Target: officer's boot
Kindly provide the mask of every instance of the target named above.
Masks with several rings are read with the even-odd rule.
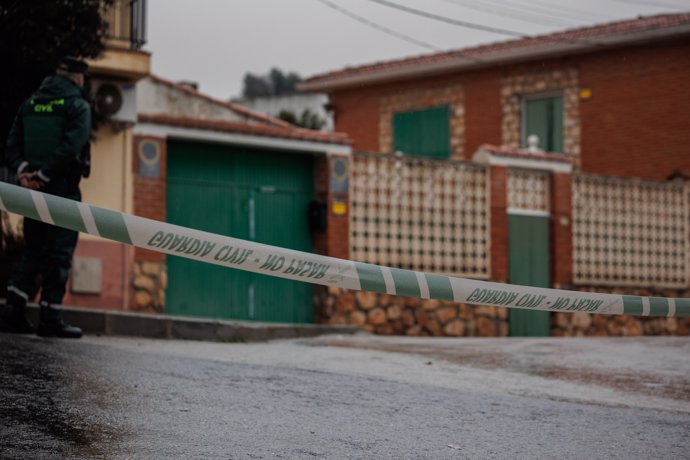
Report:
[[[82,334],[82,330],[78,327],[69,325],[63,322],[62,317],[62,309],[58,306],[49,304],[48,302],[40,301],[40,319],[36,334],[43,337],[76,338],[81,338]]]
[[[0,314],[0,332],[5,332],[21,334],[32,334],[36,331],[34,326],[26,317],[26,309],[25,305],[19,306],[11,304],[3,305]]]

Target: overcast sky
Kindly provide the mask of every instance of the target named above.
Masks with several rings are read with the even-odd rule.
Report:
[[[510,33],[531,35],[629,18],[690,10],[690,0],[527,0],[168,0],[148,0],[147,50],[152,53],[152,72],[158,76],[175,81],[188,80],[198,82],[200,91],[221,99],[240,96],[244,73],[265,74],[273,67],[289,72],[296,72],[304,78],[320,73],[364,64],[511,39]],[[380,2],[396,4],[451,19],[502,30],[502,34],[456,26],[395,9]]]

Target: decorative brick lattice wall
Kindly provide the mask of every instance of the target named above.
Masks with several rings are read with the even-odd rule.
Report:
[[[687,190],[679,183],[658,182],[587,175],[574,175],[573,180],[573,235],[574,283],[587,285],[671,288],[687,289],[690,270],[688,215],[689,201]]]
[[[537,171],[526,169],[512,168],[508,170],[508,210],[525,210],[549,213],[551,209],[550,194],[550,173],[543,171]]]
[[[564,109],[563,127],[564,131],[564,154],[573,160],[574,166],[578,167],[580,162],[581,144],[579,102],[578,71],[573,69],[555,70],[549,72],[529,73],[515,76],[507,77],[502,80],[501,98],[502,112],[502,142],[504,146],[516,149],[521,147],[522,133],[522,112],[523,98],[526,96],[544,94],[562,94]]]
[[[560,226],[568,225],[568,242],[572,231],[576,247],[572,252],[576,258],[584,249],[583,262],[596,267],[601,253],[610,254],[614,246],[621,253],[644,251],[638,258],[647,262],[649,273],[660,263],[677,263],[688,258],[688,211],[690,196],[681,184],[655,183],[583,176],[568,177],[529,169],[509,169],[493,167],[492,188],[503,193],[493,193],[493,207],[499,199],[505,200],[499,209],[505,215],[507,209],[551,213]],[[457,214],[458,209],[489,212],[492,204],[481,192],[488,184],[486,168],[473,169],[476,165],[457,162],[443,162],[385,155],[353,155],[351,167],[352,258],[367,262],[433,272],[430,258],[423,257],[437,247],[436,235],[449,235],[448,222],[468,222],[483,215],[471,216]],[[314,301],[316,321],[333,324],[353,324],[373,333],[429,336],[508,336],[510,309],[346,290],[333,287],[317,287]],[[556,312],[551,315],[551,336],[690,335],[690,318],[659,318],[624,315],[594,315],[581,312],[571,313]],[[678,287],[646,287],[642,280],[628,285],[606,286],[599,280],[573,285],[569,272],[559,287],[565,289],[630,295],[689,298],[687,264],[684,269],[677,273]],[[637,194],[625,194],[627,206],[638,206],[626,211],[618,201],[601,191],[582,193],[582,181],[589,179],[621,187],[638,188]],[[411,223],[404,230],[395,217],[404,216],[408,220],[414,211],[414,222],[443,222],[440,227]],[[451,199],[447,208],[436,204],[450,198],[440,195],[475,197],[460,206]],[[464,187],[444,189],[445,175],[456,178],[455,185],[468,181],[470,193]],[[406,265],[395,249],[412,246],[416,247]],[[588,209],[599,204],[604,207],[601,215],[610,220],[596,220]],[[646,250],[647,240],[656,238],[658,246]],[[644,259],[651,254],[657,254],[656,261]],[[664,261],[671,251],[678,257]],[[405,167],[414,168],[415,172],[402,173]],[[393,209],[404,201],[403,211]],[[600,189],[595,183],[584,189]],[[592,228],[596,229],[596,238],[590,237]],[[567,194],[557,187],[561,184],[567,189]],[[465,256],[461,253],[454,257],[461,261]],[[423,242],[414,239],[427,234]],[[459,172],[452,169],[457,164],[461,165]],[[496,169],[503,169],[505,174],[496,174]],[[474,179],[463,178],[465,173]],[[673,216],[669,221],[663,216]]]
[[[351,160],[351,258],[359,261],[421,271],[434,272],[488,279],[490,273],[489,234],[489,208],[488,169],[484,166],[458,161],[438,161],[419,158],[357,154]]]
[[[463,90],[462,85],[453,85],[448,87],[408,91],[408,92],[397,91],[381,98],[380,109],[379,149],[381,152],[392,153],[393,147],[393,132],[392,121],[394,113],[437,107],[446,105],[450,107],[450,141],[452,158],[464,158],[463,153],[465,138],[465,128]]]

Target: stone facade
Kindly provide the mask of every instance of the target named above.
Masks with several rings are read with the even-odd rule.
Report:
[[[546,72],[539,72],[529,73],[503,78],[501,84],[502,126],[502,144],[507,147],[517,149],[522,147],[522,104],[525,96],[544,94],[562,94],[563,98],[564,112],[563,126],[564,132],[564,154],[572,160],[575,167],[578,168],[580,164],[581,140],[581,124],[580,120],[578,74],[577,70],[573,68]]]
[[[470,305],[462,303],[395,296],[375,293],[317,286],[315,300],[315,319],[317,323],[339,324],[353,324],[370,333],[386,335],[474,337],[505,337],[509,335],[509,318],[511,309],[499,307]],[[576,337],[593,336],[690,335],[690,318],[658,318],[623,315],[594,315],[582,312],[569,313],[555,312],[551,314],[551,336],[558,337],[571,336]],[[664,293],[668,296],[690,297],[690,292],[680,293]]]
[[[581,312],[575,313],[556,313],[551,316],[551,336],[573,336],[580,337],[589,336],[593,337],[606,336],[630,336],[653,335],[690,335],[690,318],[647,318],[623,315],[612,316],[604,315],[594,315]]]
[[[354,324],[368,332],[385,335],[438,336],[468,336],[491,337],[508,335],[508,311],[504,308],[485,306],[474,306],[461,303],[396,296],[362,291],[351,291],[334,287],[326,288],[317,286],[315,304],[315,319],[317,323],[342,324]]]
[[[603,315],[578,312],[576,313],[555,313],[551,315],[551,336],[629,336],[652,335],[678,335],[685,336],[690,335],[690,317],[680,318],[646,317],[623,315]],[[599,287],[570,286],[565,289],[582,291],[641,296],[685,298],[690,297],[690,291],[639,289],[635,290],[605,287]]]
[[[164,137],[148,136],[134,136],[134,143],[133,168],[137,173],[134,177],[133,203],[135,215],[163,222],[166,221],[167,165],[167,141]],[[145,159],[143,155],[143,145],[147,143],[157,145],[159,150],[158,166],[159,172],[158,177],[153,176],[149,177],[139,174],[141,170],[141,164]],[[166,261],[163,253],[136,247],[134,259],[138,262],[146,261],[156,263],[162,263]]]
[[[463,91],[463,86],[455,84],[439,88],[422,89],[404,92],[394,92],[381,97],[379,123],[379,151],[388,153],[393,151],[393,142],[392,121],[394,113],[407,111],[418,110],[446,105],[450,107],[451,118],[450,123],[450,134],[451,158],[463,159],[465,136],[465,113]]]
[[[132,305],[134,310],[146,312],[163,312],[165,303],[165,290],[167,286],[167,273],[165,263],[138,261],[133,264],[133,273],[132,282],[133,294]]]

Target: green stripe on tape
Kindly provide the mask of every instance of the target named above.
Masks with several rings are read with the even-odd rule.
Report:
[[[36,220],[41,221],[40,217],[34,203],[29,189],[18,187],[3,187],[3,201],[8,210],[9,211]]]
[[[131,239],[122,215],[121,213],[112,211],[97,207],[89,206],[92,212],[96,226],[100,235],[105,238],[111,239],[128,244],[132,244]]]
[[[87,232],[85,225],[76,202],[74,201],[46,194],[44,197],[48,206],[51,215],[56,225],[78,231],[83,233]]]
[[[390,268],[395,286],[397,295],[405,296],[420,297],[421,293],[418,280],[414,272],[394,268]]]
[[[650,307],[650,316],[667,316],[669,311],[669,303],[667,298],[649,297]]]
[[[454,301],[453,291],[448,277],[426,273],[424,273],[429,289],[430,297],[434,299],[449,300]]]
[[[624,304],[624,314],[637,315],[642,315],[643,309],[642,298],[637,296],[622,296]]]
[[[676,298],[675,301],[676,308],[676,312],[675,317],[690,317],[690,298]]]
[[[362,290],[371,291],[381,293],[386,293],[386,287],[384,278],[380,266],[357,262],[354,263],[359,277]]]

